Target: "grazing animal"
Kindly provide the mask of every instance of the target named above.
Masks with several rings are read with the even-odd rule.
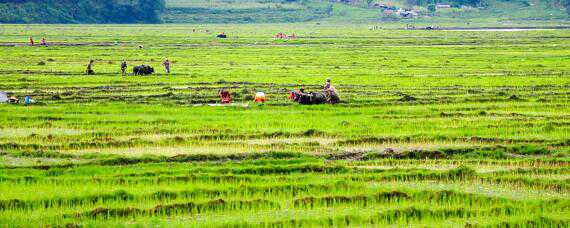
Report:
[[[153,73],[154,73],[154,68],[148,65],[139,65],[141,66],[137,66],[133,67],[133,74],[136,75],[149,75]]]
[[[341,101],[340,100],[337,95],[328,95],[327,93],[323,92],[315,92],[303,93],[299,91],[290,91],[290,94],[289,98],[294,101],[299,103],[300,104],[310,105],[315,104],[335,104]]]

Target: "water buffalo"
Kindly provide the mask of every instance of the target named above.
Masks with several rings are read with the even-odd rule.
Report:
[[[133,74],[136,75],[149,75],[153,73],[154,73],[154,68],[150,66],[146,65],[139,65],[141,66],[137,66],[133,67]]]
[[[304,93],[297,91],[291,91],[290,94],[290,99],[301,104],[335,104],[341,101],[338,95],[330,93],[324,92],[314,92]]]

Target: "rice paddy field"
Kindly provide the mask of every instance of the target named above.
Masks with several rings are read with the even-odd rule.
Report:
[[[52,226],[81,227],[301,227],[568,227],[570,223],[570,30],[456,31],[400,30],[401,24],[364,25],[316,23],[295,24],[198,25],[0,25],[0,90],[21,98],[29,94],[37,103],[30,105],[0,104],[0,227]],[[288,92],[304,85],[308,91],[320,91],[326,78],[331,78],[343,101],[339,104],[303,106],[287,100]],[[147,63],[158,72],[150,76],[120,76],[120,63],[124,59],[131,67]],[[228,88],[238,106],[209,106],[219,102],[218,89]],[[49,47],[27,46],[28,37],[46,37]],[[252,102],[255,92],[264,91],[270,101],[261,105]],[[297,39],[277,40],[272,38],[277,32],[296,33]],[[165,74],[160,62],[167,57],[172,63],[172,74]],[[95,75],[84,75],[88,60],[93,59]],[[228,33],[228,39],[215,39],[218,32]]]

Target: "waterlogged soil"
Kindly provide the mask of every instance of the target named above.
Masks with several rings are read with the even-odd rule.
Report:
[[[87,25],[52,31],[48,26],[30,26],[38,34],[49,33],[49,47],[25,47],[28,36],[15,26],[3,26],[8,36],[0,44],[0,90],[17,97],[29,95],[37,102],[30,105],[0,104],[0,223],[15,226],[190,226],[221,227],[278,226],[335,227],[436,226],[562,227],[568,224],[569,127],[569,97],[568,30],[511,30],[507,33],[487,28],[482,32],[462,31],[435,31],[369,30],[367,26],[333,27],[307,25],[295,40],[274,40],[274,32],[293,27],[272,25],[219,27],[230,34],[231,39],[217,40],[206,34],[188,34],[188,27],[173,25],[159,34],[157,26],[119,26],[112,29]],[[340,104],[304,106],[288,100],[288,92],[304,86],[307,91],[321,91],[326,78],[330,77],[342,100]],[[119,65],[124,58],[132,66],[150,63],[157,72],[150,76],[120,76]],[[220,88],[228,89],[238,106],[208,106],[221,103],[217,94]],[[270,99],[264,104],[253,104],[253,96],[261,90]],[[172,75],[165,74],[160,64],[166,57],[172,61]],[[86,63],[95,59],[95,75],[84,75]]]
[[[0,197],[0,211],[7,213],[18,211],[36,212],[43,211],[50,212],[39,220],[33,217],[27,221],[42,224],[68,223],[78,225],[96,222],[103,224],[114,223],[121,224],[132,223],[133,218],[137,219],[136,223],[147,224],[147,218],[151,218],[154,225],[158,220],[169,223],[194,222],[223,225],[248,223],[262,225],[291,224],[351,224],[356,226],[408,224],[431,221],[438,224],[452,218],[459,224],[467,224],[479,219],[487,220],[485,224],[520,224],[511,220],[524,211],[525,217],[538,224],[564,224],[567,219],[554,216],[544,220],[531,219],[545,212],[553,215],[562,213],[568,200],[567,183],[552,180],[520,179],[518,174],[542,174],[568,173],[561,166],[551,165],[546,168],[531,167],[531,161],[507,162],[485,166],[496,171],[481,173],[462,165],[444,169],[438,169],[457,161],[429,161],[434,167],[405,167],[394,165],[390,168],[379,171],[355,169],[340,162],[326,162],[309,159],[259,159],[240,162],[190,163],[175,164],[155,163],[105,164],[96,173],[83,171],[99,167],[93,164],[82,166],[65,166],[42,170],[26,168],[14,169],[0,180],[0,189],[9,186],[14,190]],[[412,160],[377,160],[370,163],[385,162],[385,166],[394,162],[418,163]],[[257,220],[249,220],[236,214],[256,212]],[[33,187],[35,193],[33,198],[20,193],[31,192]],[[79,187],[83,190],[69,191],[58,190]],[[18,220],[13,217],[5,220],[15,224]],[[187,220],[188,216],[195,218],[199,216],[201,220]],[[344,218],[339,222],[336,217],[340,215]],[[503,176],[510,171],[514,176]],[[40,194],[48,191],[52,194]]]
[[[264,91],[272,100],[265,105],[292,105],[296,103],[288,100],[289,91],[295,90],[304,85],[307,91],[321,91],[321,86],[316,84],[283,84],[248,82],[215,82],[177,83],[139,84],[125,83],[95,86],[73,86],[65,87],[39,86],[33,81],[2,88],[8,93],[15,96],[29,95],[45,104],[56,103],[103,102],[153,103],[158,104],[162,103],[189,104],[218,103],[219,99],[217,92],[223,88],[230,90],[234,100],[244,102],[252,102],[255,91]],[[336,88],[341,94],[341,105],[349,105],[353,106],[406,103],[421,104],[448,103],[504,101],[515,100],[519,101],[548,100],[559,100],[565,98],[565,91],[570,87],[559,85],[547,85],[539,87],[516,88],[516,92],[509,93],[507,88],[462,87],[448,88],[443,87],[419,88],[398,88],[380,85],[337,84]],[[40,74],[55,75],[66,75],[66,72],[46,72]],[[128,76],[129,80],[142,76]],[[40,72],[29,72],[34,75]],[[440,92],[433,94],[434,90]],[[121,80],[126,78],[117,78]]]

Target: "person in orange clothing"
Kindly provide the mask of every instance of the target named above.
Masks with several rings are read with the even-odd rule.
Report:
[[[265,93],[261,92],[257,92],[255,96],[254,102],[255,101],[257,103],[263,103],[267,101],[267,99]]]

